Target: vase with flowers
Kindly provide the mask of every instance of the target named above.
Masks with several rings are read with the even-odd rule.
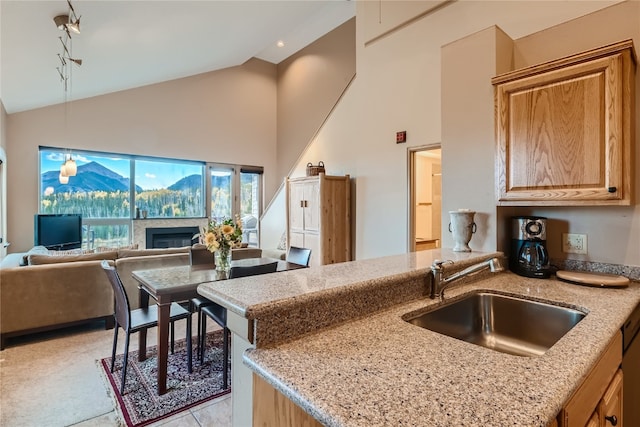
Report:
[[[214,256],[216,270],[221,273],[224,273],[227,277],[231,266],[231,248],[240,248],[242,241],[242,223],[237,215],[235,219],[227,218],[220,220],[213,220],[209,222],[207,226],[202,228],[200,236],[201,241]]]

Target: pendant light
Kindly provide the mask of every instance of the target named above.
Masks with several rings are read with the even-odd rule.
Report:
[[[69,8],[68,14],[54,17],[54,22],[58,29],[64,32],[63,36],[59,37],[63,51],[57,55],[61,64],[57,68],[63,88],[65,110],[64,114],[65,118],[65,133],[67,133],[68,111],[67,112],[71,89],[71,68],[73,63],[78,66],[82,65],[82,59],[73,58],[72,49],[72,34],[80,34],[80,17],[77,16],[70,0],[66,0]],[[76,176],[77,172],[77,164],[70,153],[60,168],[59,181],[62,184],[68,184],[70,176]]]
[[[69,157],[65,162],[63,166],[64,166],[66,174],[69,177],[76,176],[77,172],[77,166],[71,155],[69,155]]]

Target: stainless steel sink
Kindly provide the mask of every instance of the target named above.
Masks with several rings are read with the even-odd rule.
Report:
[[[565,307],[487,292],[475,292],[423,314],[403,319],[414,325],[461,340],[512,355],[529,356],[542,355],[587,315],[583,312]]]

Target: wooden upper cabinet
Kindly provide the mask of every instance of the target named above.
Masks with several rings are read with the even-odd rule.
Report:
[[[496,138],[497,142],[496,177],[498,205],[630,205],[632,201],[632,169],[635,122],[635,74],[636,62],[632,39],[590,51],[497,76],[492,79],[495,89]]]

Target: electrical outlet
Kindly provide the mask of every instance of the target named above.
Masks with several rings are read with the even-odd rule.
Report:
[[[578,234],[562,233],[562,250],[564,253],[581,254],[587,254],[587,234]]]

